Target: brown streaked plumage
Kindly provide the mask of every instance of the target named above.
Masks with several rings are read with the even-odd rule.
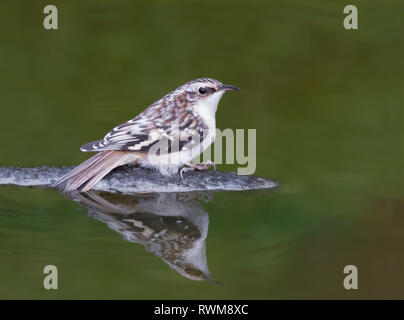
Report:
[[[151,105],[136,117],[114,128],[102,139],[85,144],[80,149],[84,152],[99,152],[98,154],[87,160],[69,172],[58,181],[56,186],[66,182],[65,192],[76,190],[87,191],[92,188],[107,174],[116,167],[127,164],[138,164],[142,166],[155,168],[165,175],[175,174],[183,165],[187,164],[207,148],[215,140],[215,114],[219,100],[226,90],[238,90],[238,88],[223,84],[216,80],[208,78],[201,78],[189,82],[179,87]]]

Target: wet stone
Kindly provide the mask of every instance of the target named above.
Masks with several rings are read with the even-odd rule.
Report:
[[[184,179],[181,179],[179,175],[175,175],[167,177],[154,170],[131,166],[124,166],[115,169],[96,185],[93,189],[111,192],[133,193],[146,192],[181,192],[204,191],[235,191],[265,189],[273,188],[277,186],[276,182],[251,175],[246,176],[238,175],[234,172],[206,171],[201,172],[197,171],[184,173]],[[0,185],[37,186],[44,186],[51,187],[55,182],[72,168],[70,167],[64,167],[60,168],[43,166],[34,168],[4,167],[0,167]]]

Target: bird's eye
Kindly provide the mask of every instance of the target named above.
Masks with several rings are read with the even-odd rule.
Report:
[[[205,94],[207,91],[207,89],[203,87],[200,87],[199,90],[200,95],[201,94]]]

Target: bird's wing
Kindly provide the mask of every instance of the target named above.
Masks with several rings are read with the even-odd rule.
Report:
[[[142,151],[141,149],[146,146],[149,142],[151,143],[161,139],[162,133],[159,132],[152,121],[145,117],[139,116],[114,128],[105,136],[103,140],[94,141],[86,144],[81,147],[81,151],[95,151],[118,150],[134,150]]]
[[[92,152],[112,150],[131,151],[148,152],[151,147],[159,143],[159,149],[158,154],[162,153],[171,152],[174,142],[176,148],[180,151],[187,148],[190,141],[197,141],[193,144],[201,143],[203,136],[203,131],[205,128],[201,119],[190,114],[183,117],[178,121],[170,121],[172,118],[165,121],[161,117],[155,118],[151,118],[141,114],[135,118],[112,129],[103,139],[85,144],[80,149],[85,152]]]

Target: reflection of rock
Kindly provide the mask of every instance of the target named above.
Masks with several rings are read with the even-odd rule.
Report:
[[[142,244],[148,252],[153,253],[186,278],[197,280],[211,280],[207,263],[205,243],[207,235],[209,219],[208,214],[199,202],[193,199],[201,195],[193,194],[154,194],[135,196],[92,191],[86,193],[73,192],[65,195],[70,198],[81,203],[88,208],[89,215],[105,223],[113,230],[123,235],[124,240]]]
[[[95,190],[110,191],[118,191],[126,193],[147,192],[181,192],[202,191],[225,190],[232,190],[236,191],[272,188],[278,184],[269,180],[253,176],[246,176],[238,175],[234,172],[215,172],[211,171],[201,172],[189,172],[185,174],[182,181],[178,175],[166,177],[154,170],[135,167],[124,166],[116,169],[108,175],[94,187]],[[48,186],[53,184],[63,175],[72,168],[65,167],[61,168],[48,167],[26,168],[0,167],[0,185],[11,184],[23,186]]]

